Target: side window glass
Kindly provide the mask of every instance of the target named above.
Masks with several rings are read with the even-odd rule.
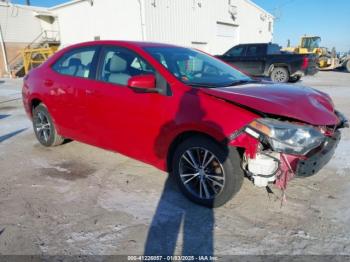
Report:
[[[130,66],[132,67],[130,68],[136,69],[141,71],[153,73],[154,72],[152,68],[142,59],[139,57],[135,57],[133,61]]]
[[[227,53],[227,55],[235,57],[236,56],[243,56],[244,48],[245,47],[236,47],[232,49]]]
[[[268,45],[268,54],[281,54],[281,51],[279,46],[274,44],[270,45]]]
[[[255,46],[249,46],[247,49],[246,56],[256,56],[257,54],[257,47]]]
[[[98,79],[103,81],[117,84],[126,86],[128,81],[130,77],[140,75],[154,74],[154,69],[143,59],[135,53],[127,49],[123,48],[116,48],[113,47],[105,49],[104,57],[101,70],[99,74]]]
[[[191,75],[202,72],[204,63],[203,60],[198,59],[196,56],[180,56],[176,57],[176,64],[180,75]]]
[[[168,66],[165,58],[163,54],[159,53],[156,53],[152,54],[155,59],[159,61],[158,62],[162,64],[164,67],[168,68]]]
[[[60,74],[73,76],[85,78],[89,78],[91,70],[91,65],[96,51],[95,48],[86,48],[74,50],[68,53],[61,58],[53,65],[52,69]]]

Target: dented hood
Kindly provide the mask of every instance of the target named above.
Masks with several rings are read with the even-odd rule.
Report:
[[[334,125],[338,124],[339,120],[334,112],[334,108],[331,99],[327,94],[308,87],[283,84],[263,83],[246,84],[237,86],[216,88],[201,88],[201,91],[205,93],[234,103],[239,104],[264,113],[291,118],[314,125]]]

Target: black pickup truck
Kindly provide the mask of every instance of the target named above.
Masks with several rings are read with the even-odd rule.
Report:
[[[318,72],[317,65],[317,59],[315,55],[309,54],[297,54],[281,51],[281,47],[276,44],[270,43],[260,43],[258,44],[242,44],[235,46],[226,52],[225,54],[216,56],[218,58],[232,65],[243,72],[249,75],[263,77],[261,76],[270,77],[273,82],[298,82],[303,75],[313,75]]]

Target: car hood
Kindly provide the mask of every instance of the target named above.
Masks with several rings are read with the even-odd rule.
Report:
[[[329,95],[311,88],[286,84],[281,84],[263,83],[246,84],[244,85],[218,88],[201,88],[202,92],[258,111],[269,114],[291,118],[314,125],[335,125],[339,123],[339,120],[334,111],[333,103]]]

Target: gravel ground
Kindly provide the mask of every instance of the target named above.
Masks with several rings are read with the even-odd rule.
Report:
[[[318,175],[309,178],[292,180],[287,191],[287,203],[281,208],[278,189],[274,190],[276,195],[269,198],[265,190],[256,188],[246,180],[239,194],[225,206],[214,210],[203,208],[190,203],[180,194],[167,174],[149,166],[121,155],[76,142],[72,142],[55,148],[46,148],[39,145],[34,136],[31,125],[24,112],[20,98],[21,80],[1,80],[0,85],[0,254],[32,255],[36,254],[57,255],[86,254],[110,255],[117,254],[211,254],[218,255],[247,254],[350,254],[350,211],[349,207],[350,191],[350,156],[350,130],[344,130],[342,140],[333,159]],[[350,74],[341,72],[321,72],[314,77],[306,77],[299,84],[311,86],[329,93],[340,111],[350,117]]]

